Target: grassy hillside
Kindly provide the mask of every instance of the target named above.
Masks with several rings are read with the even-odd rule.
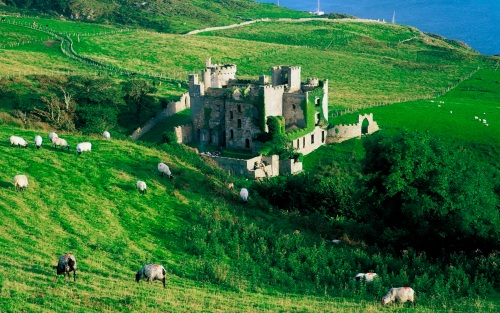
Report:
[[[296,11],[272,4],[258,2],[247,0],[224,0],[218,1],[196,0],[171,0],[167,1],[155,0],[141,2],[122,0],[107,1],[91,0],[81,0],[65,1],[61,0],[36,2],[23,0],[7,1],[11,6],[0,8],[9,12],[16,11],[14,3],[21,9],[23,14],[33,14],[34,12],[25,9],[34,9],[54,15],[54,13],[65,18],[92,22],[120,24],[130,27],[139,27],[163,32],[176,33],[182,33],[195,29],[211,26],[227,25],[248,19],[285,17],[290,18],[311,17],[310,13]]]
[[[379,298],[390,284],[402,284],[422,269],[406,267],[405,261],[383,257],[355,244],[334,245],[325,243],[318,235],[318,231],[328,237],[336,231],[320,220],[303,219],[297,215],[274,211],[253,192],[249,204],[243,206],[236,195],[222,185],[225,174],[214,171],[190,152],[167,153],[161,149],[144,147],[128,141],[67,134],[61,134],[72,146],[69,151],[50,147],[46,142],[47,129],[27,130],[4,124],[0,129],[0,147],[2,172],[0,176],[0,247],[3,252],[0,257],[0,294],[3,300],[0,307],[3,312],[58,312],[62,310],[84,312],[166,312],[220,311],[229,312],[261,311],[265,312],[300,311],[314,312],[379,311]],[[160,283],[135,283],[134,274],[144,263],[161,263],[168,269],[167,289],[163,289]],[[420,289],[421,305],[414,312],[446,312],[445,305],[455,307],[459,302],[448,303],[446,292],[438,295],[433,291]],[[61,254],[73,252],[78,260],[77,282],[55,277],[54,265]],[[8,138],[12,133],[30,140],[38,133],[46,140],[41,149],[9,147]],[[361,266],[379,271],[383,278],[370,286],[354,284],[352,276]],[[472,308],[468,298],[466,306],[460,306],[462,312],[495,312],[495,303],[476,299]],[[159,176],[155,167],[159,161],[168,162],[175,177],[173,181]],[[15,191],[12,178],[21,173],[28,176],[30,184],[24,192]],[[84,140],[92,141],[92,153],[77,155],[74,149],[76,143]],[[147,182],[147,194],[140,194],[134,187],[138,178]],[[426,274],[420,272],[416,281],[427,284]],[[267,261],[280,255],[279,262],[268,268]],[[422,262],[422,256],[409,256],[410,262]],[[248,182],[236,180],[236,187],[249,186]],[[443,277],[436,277],[437,282],[446,283]],[[398,271],[402,265],[406,273]]]

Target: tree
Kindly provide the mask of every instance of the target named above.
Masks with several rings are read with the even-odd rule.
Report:
[[[154,97],[150,94],[156,92],[156,88],[147,81],[142,79],[128,81],[123,84],[123,91],[125,95],[125,100],[130,109],[134,109],[138,120],[140,118],[141,114],[155,102]]]
[[[498,170],[480,162],[464,149],[460,149],[441,139],[432,137],[428,134],[403,132],[393,136],[388,136],[381,133],[365,138],[364,144],[366,155],[363,166],[365,199],[364,206],[358,210],[358,219],[370,225],[376,233],[367,240],[397,249],[412,247],[434,253],[446,251],[471,250],[480,249],[487,251],[498,247],[500,221],[498,207],[498,196],[495,192],[496,184],[493,177],[498,176]]]

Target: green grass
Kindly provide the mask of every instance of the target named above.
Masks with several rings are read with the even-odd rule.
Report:
[[[0,243],[1,311],[6,312],[57,312],[61,310],[83,312],[194,312],[245,312],[252,311],[275,312],[380,312],[377,296],[332,297],[337,291],[321,286],[325,295],[317,296],[266,287],[265,283],[247,281],[267,272],[232,273],[230,268],[239,262],[223,252],[224,257],[205,260],[189,250],[202,247],[185,235],[200,229],[206,237],[205,225],[220,233],[228,221],[236,222],[248,234],[272,236],[280,238],[281,245],[297,229],[302,229],[303,237],[294,244],[309,246],[320,245],[321,239],[307,230],[297,217],[292,214],[260,211],[266,206],[256,198],[244,207],[238,202],[236,194],[223,189],[221,181],[205,172],[204,166],[194,166],[187,160],[196,156],[178,156],[123,140],[106,140],[96,137],[59,133],[60,137],[66,138],[72,147],[70,151],[50,147],[46,142],[48,131],[24,129],[4,125],[0,129],[0,154],[0,166],[4,169],[0,174]],[[167,289],[163,289],[160,283],[135,283],[134,274],[143,264],[152,262],[162,263],[168,270]],[[58,256],[68,252],[75,253],[78,262],[77,282],[67,281],[60,276],[56,281],[54,269]],[[7,138],[13,133],[31,141],[35,134],[41,134],[45,141],[41,149],[10,147]],[[462,312],[495,312],[494,304],[487,301],[477,301],[464,306]],[[22,173],[28,176],[30,184],[24,192],[15,191],[12,182],[13,176]],[[172,180],[159,177],[155,165],[160,161],[167,162],[176,178]],[[92,141],[92,153],[77,155],[74,150],[76,143],[86,140]],[[336,253],[338,258],[350,251],[362,262],[364,253],[357,247],[344,246]],[[414,312],[447,312],[445,308],[421,304]],[[137,179],[146,180],[149,192],[141,194],[134,188]],[[211,219],[212,226],[202,224],[201,216]],[[241,275],[247,279],[234,281],[228,280],[224,275],[235,278]],[[216,275],[222,283],[214,283],[207,275]],[[205,269],[204,261],[214,267]],[[240,186],[245,182],[235,181]],[[333,248],[324,247],[328,252]]]
[[[462,146],[476,151],[480,156],[494,165],[498,166],[496,161],[500,155],[500,125],[498,121],[500,117],[498,102],[500,98],[500,71],[480,70],[470,79],[460,83],[457,87],[441,97],[427,100],[404,102],[362,110],[358,112],[337,117],[330,121],[333,125],[357,123],[358,114],[373,113],[374,119],[383,131],[397,131],[404,130],[427,131],[441,137],[450,138]],[[306,165],[309,159],[316,166],[318,156],[306,156]],[[488,126],[478,120],[486,118]]]

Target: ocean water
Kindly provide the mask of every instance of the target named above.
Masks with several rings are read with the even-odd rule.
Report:
[[[386,20],[384,21],[391,22],[394,14],[396,24],[411,25],[423,31],[441,35],[450,39],[461,40],[479,52],[486,55],[500,54],[500,0],[320,0],[320,10],[326,13],[343,13],[362,18]],[[256,0],[261,2],[275,3],[292,9],[311,12],[317,10],[318,0]]]

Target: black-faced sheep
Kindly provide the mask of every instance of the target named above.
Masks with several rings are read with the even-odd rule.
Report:
[[[147,186],[145,182],[139,180],[138,182],[137,180],[136,186],[138,190],[142,193],[146,193]]]
[[[87,152],[85,151],[91,152],[91,143],[89,142],[84,142],[80,143],[76,146],[76,150],[79,155],[81,155],[82,152]]]
[[[368,272],[370,273],[359,273],[354,277],[355,281],[361,281],[363,280],[367,282],[372,282],[373,280],[377,275],[378,274],[374,273]]]
[[[173,177],[173,176],[168,166],[164,163],[159,163],[158,166],[158,171],[159,171],[161,176],[163,177],[166,174],[171,180]]]
[[[28,144],[29,143],[22,138],[17,136],[11,136],[10,139],[11,146],[26,147],[27,147]]]
[[[150,282],[157,280],[162,281],[164,289],[165,288],[166,272],[165,268],[163,266],[156,264],[148,264],[144,266],[143,266],[141,270],[139,270],[136,274],[136,281],[137,283],[143,278],[147,279]]]
[[[391,288],[386,295],[382,298],[381,303],[383,306],[388,304],[392,302],[397,303],[403,303],[408,302],[408,307],[410,307],[412,303],[415,308],[416,304],[415,299],[415,294],[414,290],[410,287],[401,287],[397,288]]]
[[[60,257],[58,263],[56,267],[57,272],[57,276],[62,274],[70,278],[70,272],[74,271],[73,272],[74,277],[74,281],[76,281],[76,268],[77,270],[76,258],[71,254],[65,254]]]
[[[23,175],[16,175],[14,178],[14,184],[16,191],[18,188],[21,192],[22,191],[28,186],[28,180],[27,176]]]
[[[246,188],[242,188],[240,192],[241,199],[245,202],[249,201],[248,200],[249,193],[247,189]]]
[[[35,144],[37,149],[40,149],[42,142],[42,137],[38,135],[34,137]]]

